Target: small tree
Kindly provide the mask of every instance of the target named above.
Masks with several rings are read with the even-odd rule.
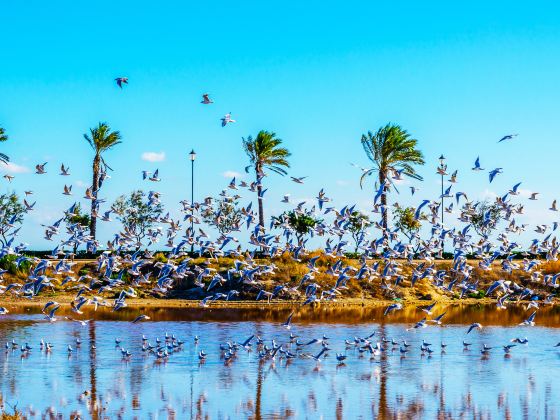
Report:
[[[20,202],[19,197],[14,193],[9,194],[4,194],[0,195],[0,241],[5,247],[9,240],[9,236],[16,231],[23,221],[24,214],[26,213],[25,207],[22,202]]]
[[[347,230],[351,232],[351,236],[355,243],[355,252],[358,252],[359,245],[362,243],[364,235],[368,227],[370,227],[372,223],[368,216],[358,211],[355,211],[350,214]]]
[[[150,229],[156,224],[163,211],[162,203],[152,204],[148,201],[144,192],[140,190],[132,191],[129,196],[121,195],[114,203],[112,207],[113,211],[117,214],[117,218],[128,232],[134,236],[139,248],[142,241],[145,237]]]
[[[483,202],[478,202],[470,216],[470,221],[472,226],[478,235],[485,238],[489,236],[496,228],[501,218],[501,214],[502,208],[500,204],[496,202],[482,201]]]
[[[311,234],[311,236],[316,225],[322,222],[322,220],[315,218],[310,212],[302,213],[294,211],[288,211],[277,217],[273,217],[273,227],[282,227],[295,234],[299,245],[303,244],[303,240],[306,235]]]
[[[241,222],[243,216],[241,210],[238,206],[238,202],[228,197],[224,197],[224,198],[216,201],[214,206],[205,208],[202,213],[202,217],[205,223],[215,227],[221,235],[226,235],[237,229]]]
[[[408,242],[412,244],[419,231],[421,227],[421,223],[420,220],[415,218],[415,210],[413,207],[399,208],[394,211],[394,221],[395,227],[410,241]]]
[[[0,128],[0,142],[4,142],[8,140],[8,136],[5,132],[5,129],[1,127]],[[7,164],[9,161],[9,157],[3,153],[0,153],[0,162]]]
[[[66,214],[64,221],[65,221],[67,225],[73,225],[77,224],[80,225],[81,229],[89,231],[89,228],[91,220],[90,216],[87,214],[82,212],[81,204],[77,203],[73,214]],[[77,241],[73,245],[73,253],[76,254],[79,245]]]

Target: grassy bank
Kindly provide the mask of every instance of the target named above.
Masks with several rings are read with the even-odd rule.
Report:
[[[227,293],[233,288],[240,292],[233,300],[226,302],[221,300],[213,302],[213,306],[235,306],[268,305],[266,301],[254,302],[259,290],[272,291],[277,285],[285,285],[285,290],[273,299],[270,304],[281,306],[301,303],[306,299],[302,292],[305,287],[294,290],[304,276],[310,273],[309,260],[317,256],[313,277],[309,282],[317,283],[319,293],[334,286],[337,276],[327,273],[338,260],[314,251],[297,262],[288,254],[272,259],[258,259],[251,262],[253,266],[268,267],[262,274],[256,276],[257,284],[246,284],[237,279],[233,283],[226,282],[213,288],[210,292],[206,291],[210,278],[204,278],[205,290],[195,285],[196,272],[176,280],[174,287],[167,294],[155,293],[153,287],[161,264],[168,261],[160,254],[150,263],[142,267],[142,274],[152,273],[150,285],[133,285],[133,278],[125,271],[123,278],[125,285],[132,285],[139,296],[135,299],[127,299],[128,305],[148,305],[172,307],[183,307],[197,306],[203,297],[216,293]],[[508,280],[542,293],[554,292],[554,288],[546,287],[541,281],[531,281],[531,274],[521,269],[505,272],[497,261],[489,270],[480,268],[477,261],[472,261],[471,281],[478,281],[478,290],[462,297],[457,287],[451,292],[435,286],[430,278],[419,279],[412,288],[411,281],[413,271],[420,262],[399,261],[399,274],[403,279],[399,286],[394,286],[394,277],[387,280],[381,279],[383,261],[376,272],[359,280],[353,277],[362,264],[358,259],[342,258],[342,267],[349,267],[347,287],[341,288],[334,301],[321,303],[332,305],[354,305],[369,306],[384,305],[391,301],[398,300],[407,305],[423,305],[429,300],[448,304],[459,301],[463,303],[486,303],[490,300],[484,297],[484,292],[489,285],[500,279]],[[0,296],[0,302],[27,305],[41,304],[54,298],[61,303],[70,302],[84,283],[71,282],[62,287],[62,281],[68,274],[74,277],[99,278],[95,260],[75,260],[71,273],[55,276],[49,268],[47,275],[54,287],[47,287],[31,301],[8,292]],[[235,266],[235,259],[229,258],[210,259],[198,258],[189,262],[191,267],[206,268],[227,278],[227,272]],[[4,260],[1,265],[9,271],[4,274],[4,286],[11,283],[26,283],[31,264],[27,262],[18,267],[12,261]],[[447,274],[446,283],[454,276],[451,260],[440,260],[433,263],[434,272],[445,270]],[[537,270],[543,275],[560,272],[560,264],[555,262],[543,262]],[[100,296],[108,300],[115,298],[121,288],[116,288],[111,291],[103,292]],[[108,283],[104,280],[85,293],[90,296],[97,295],[100,285]],[[129,268],[131,264],[123,263],[120,268]]]

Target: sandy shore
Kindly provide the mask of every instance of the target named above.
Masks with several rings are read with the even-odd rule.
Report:
[[[200,308],[200,300],[174,299],[140,298],[142,299],[126,299],[127,307],[180,308]],[[259,308],[275,308],[284,309],[289,307],[300,306],[303,301],[293,301],[275,300],[268,303],[264,301],[216,301],[211,303],[210,307],[215,308],[246,308],[250,309]],[[410,299],[397,300],[405,307],[414,307],[425,306],[435,302],[447,306],[474,305],[488,305],[496,303],[493,299],[487,298],[477,299],[469,298],[460,300],[458,299],[442,299],[438,296],[439,299],[432,300]],[[396,302],[395,300],[372,299],[350,298],[346,298],[335,301],[327,301],[313,304],[313,306],[328,307],[384,307]],[[73,300],[73,296],[64,294],[63,295],[43,296],[32,300],[19,298],[14,298],[0,299],[0,306],[16,306],[21,307],[42,306],[47,302],[53,300],[61,304],[69,304]]]

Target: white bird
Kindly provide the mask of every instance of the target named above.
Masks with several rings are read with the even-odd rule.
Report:
[[[134,324],[144,320],[148,320],[152,319],[148,316],[143,314],[135,318],[132,322]]]
[[[231,118],[231,113],[226,113],[223,118],[221,118],[222,123],[222,127],[224,127],[229,124],[231,123],[235,123],[237,121]]]
[[[292,175],[291,179],[296,183],[302,184],[304,183],[303,180],[307,178],[307,176],[301,177],[293,177]]]

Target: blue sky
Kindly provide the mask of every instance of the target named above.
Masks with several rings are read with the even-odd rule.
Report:
[[[467,3],[367,2],[191,2],[100,1],[94,2],[9,2],[2,6],[3,35],[0,40],[3,63],[0,67],[0,125],[7,130],[11,141],[1,146],[17,166],[0,169],[17,173],[13,183],[1,182],[1,191],[35,190],[36,210],[29,215],[20,238],[36,248],[53,246],[37,236],[37,225],[56,219],[90,184],[91,151],[81,135],[102,120],[123,134],[123,143],[105,156],[115,171],[101,194],[109,201],[134,188],[158,188],[168,208],[178,209],[178,201],[190,195],[188,151],[196,149],[196,198],[216,194],[229,183],[229,173],[242,173],[247,160],[241,148],[241,138],[264,129],[275,131],[292,153],[290,175],[309,177],[303,187],[272,174],[266,181],[270,191],[266,200],[269,213],[282,211],[281,196],[288,192],[295,198],[314,197],[322,186],[338,205],[354,203],[367,210],[372,191],[358,188],[359,171],[348,163],[368,166],[359,141],[361,134],[392,121],[408,129],[418,140],[428,164],[419,171],[426,179],[413,199],[404,187],[397,201],[415,206],[424,198],[434,199],[439,188],[434,170],[441,152],[447,156],[450,169],[459,169],[459,189],[474,197],[501,195],[519,180],[526,191],[541,191],[541,200],[527,205],[526,218],[532,223],[556,220],[547,209],[555,196],[559,106],[560,28],[557,24],[560,6],[552,2],[471,2]],[[479,154],[484,168],[504,167],[504,172],[490,185],[486,174],[469,171]],[[142,183],[141,171],[159,168],[163,181],[158,185]],[[165,153],[163,162],[149,162],[141,159],[144,152]],[[230,110],[237,123],[221,128],[219,119]],[[77,194],[73,199],[62,195],[63,184],[71,181]],[[70,166],[73,175],[67,179],[57,175],[61,161]],[[129,76],[130,84],[121,91],[112,80],[118,76]],[[47,160],[48,175],[34,175],[32,167]],[[206,107],[198,103],[202,93],[209,92],[216,102]],[[519,137],[509,143],[496,144],[500,136],[519,132]],[[117,226],[103,225],[102,240]]]

